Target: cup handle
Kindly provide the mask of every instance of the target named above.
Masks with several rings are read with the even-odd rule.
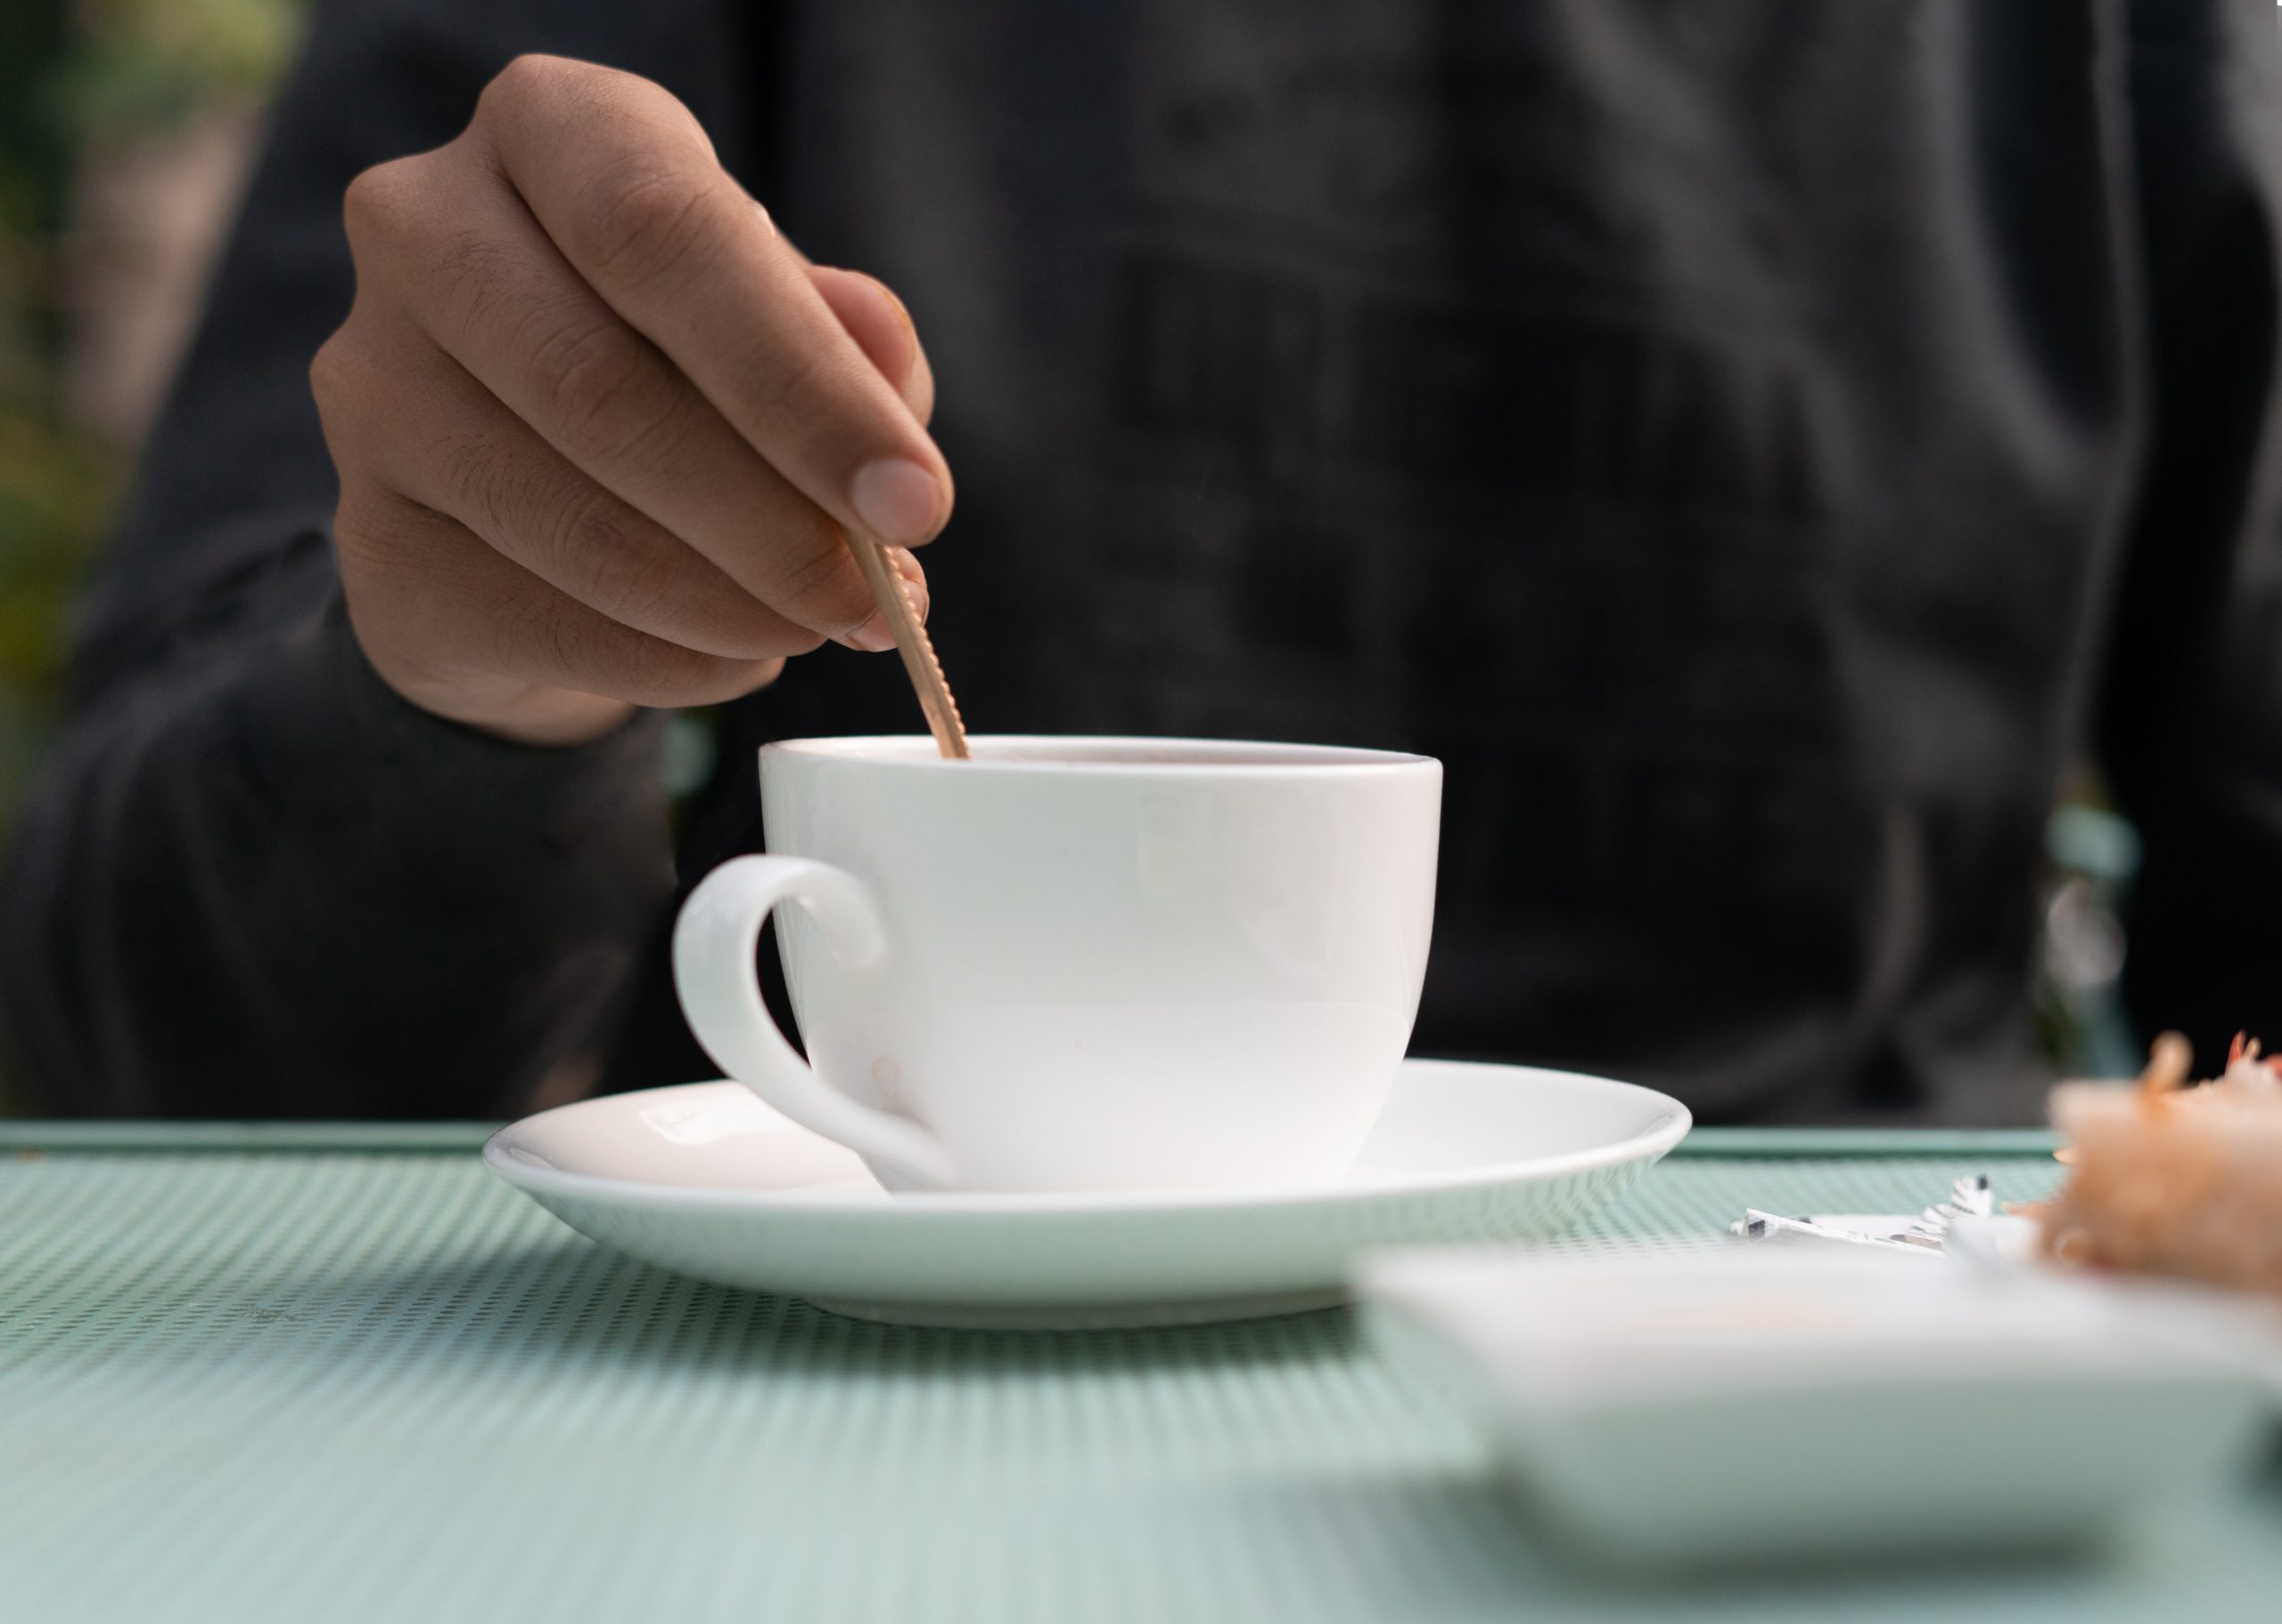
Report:
[[[700,1045],[725,1072],[794,1121],[877,1162],[888,1164],[923,1185],[940,1188],[954,1182],[949,1159],[939,1137],[913,1118],[863,1103],[825,1081],[791,1046],[769,1016],[759,989],[755,961],[761,926],[779,901],[796,901],[814,918],[833,954],[844,967],[858,971],[879,963],[886,948],[876,898],[863,881],[814,859],[744,855],[719,865],[697,886],[679,913],[673,940],[674,976],[681,1006]]]

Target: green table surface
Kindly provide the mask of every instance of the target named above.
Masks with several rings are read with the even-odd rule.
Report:
[[[2282,1489],[2271,1469],[2213,1505],[2184,1506],[2100,1552],[2027,1560],[1627,1585],[1575,1575],[1532,1541],[1477,1436],[1436,1397],[1381,1366],[1342,1311],[1219,1327],[1120,1333],[942,1333],[850,1322],[791,1301],[694,1284],[611,1255],[564,1229],[480,1166],[480,1127],[100,1127],[0,1123],[0,1620],[11,1624],[167,1620],[1260,1620],[1620,1619],[2018,1620],[2282,1619]],[[1584,1234],[1652,1244],[1713,1234],[1745,1204],[1802,1211],[1914,1210],[1966,1170],[1989,1170],[2004,1199],[2038,1196],[2055,1176],[2044,1136],[1699,1132]],[[2021,1490],[2034,1493],[2040,1463],[2021,1459]]]

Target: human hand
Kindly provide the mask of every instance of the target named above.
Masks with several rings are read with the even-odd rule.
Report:
[[[415,705],[497,734],[530,742],[570,743],[599,736],[638,707],[718,703],[772,681],[784,660],[831,640],[874,651],[892,644],[840,529],[854,526],[883,541],[924,612],[924,576],[908,550],[939,533],[953,504],[949,468],[927,433],[933,381],[907,313],[884,285],[858,273],[809,265],[718,164],[699,123],[668,91],[632,75],[564,59],[523,56],[491,81],[467,130],[443,148],[368,169],[349,187],[345,211],[358,284],[353,312],[316,356],[311,378],[341,488],[334,537],[351,625],[373,668]]]

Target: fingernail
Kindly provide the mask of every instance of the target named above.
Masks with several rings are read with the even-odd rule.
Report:
[[[871,279],[874,286],[888,299],[907,331],[916,339],[915,324],[906,304],[895,291],[875,277]]]
[[[856,475],[850,489],[850,502],[866,527],[880,540],[895,543],[925,540],[933,531],[943,503],[940,483],[928,470],[901,458],[884,458],[866,463]]]
[[[895,646],[893,636],[883,615],[875,611],[860,627],[846,636],[845,642],[850,646],[867,652],[884,652]]]

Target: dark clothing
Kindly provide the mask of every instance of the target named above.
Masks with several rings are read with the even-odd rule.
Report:
[[[2040,832],[2065,764],[2094,738],[2149,843],[2130,958],[2138,1016],[2215,1044],[2239,1024],[2282,1038],[2282,962],[2240,904],[2282,888],[2282,552],[2276,537],[2277,201],[2282,201],[2282,62],[2263,0],[2012,4],[1782,0],[1284,4],[1264,0],[901,0],[748,9],[729,0],[365,0],[324,8],[84,632],[76,717],[17,853],[5,941],[11,1017],[38,1102],[61,1112],[497,1115],[595,1067],[607,1086],[710,1074],[674,1013],[662,943],[677,887],[653,720],[567,752],[512,747],[417,712],[374,679],[344,629],[325,533],[334,488],[303,373],[351,296],[338,200],[358,168],[452,136],[488,76],[525,49],[593,57],[656,78],[693,106],[735,169],[812,258],[875,272],[907,299],[932,354],[959,511],[929,559],[938,641],[968,718],[985,730],[1245,735],[1410,747],[1449,765],[1437,936],[1415,1048],[1586,1066],[1674,1089],[1707,1117],[2026,1119],[2037,1107],[2026,1008]],[[897,662],[828,648],[720,718],[721,768],[679,831],[680,883],[759,839],[751,748],[787,734],[917,729]]]

